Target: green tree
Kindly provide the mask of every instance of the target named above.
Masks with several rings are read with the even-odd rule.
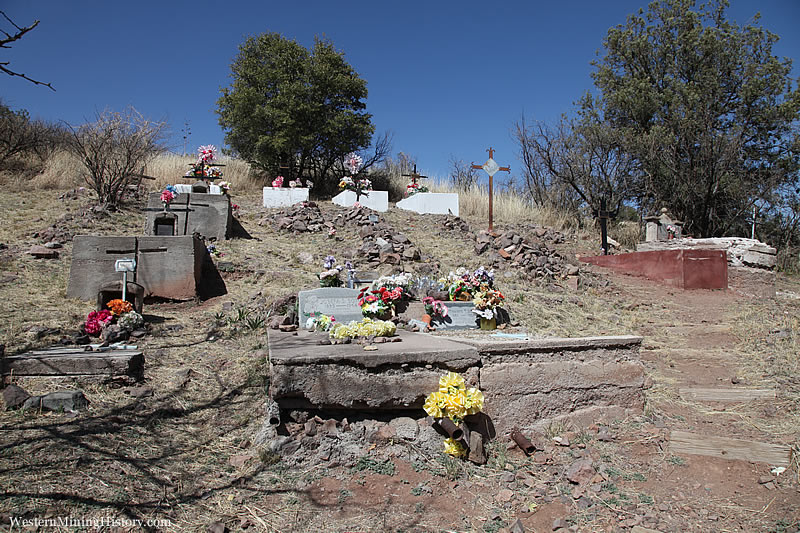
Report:
[[[626,23],[610,29],[604,42],[605,54],[594,62],[593,76],[604,118],[618,132],[626,149],[637,159],[645,176],[644,208],[667,206],[687,223],[687,230],[702,236],[724,235],[742,223],[756,200],[765,199],[782,185],[797,180],[799,136],[800,91],[791,76],[791,60],[777,58],[771,51],[779,37],[755,25],[740,26],[726,19],[727,0],[712,0],[696,9],[695,0],[658,0],[650,4],[648,11],[629,16]]]
[[[233,81],[230,87],[222,89],[222,95],[218,100],[219,123],[226,132],[226,141],[233,150],[256,167],[274,176],[280,174],[289,179],[304,177],[324,182],[342,168],[341,161],[347,153],[368,147],[374,131],[370,114],[365,111],[366,84],[345,60],[343,53],[337,51],[329,41],[316,39],[311,52],[293,40],[287,39],[276,33],[265,33],[248,39],[241,45],[231,68]]]

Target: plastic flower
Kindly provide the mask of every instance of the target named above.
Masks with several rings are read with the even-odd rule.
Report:
[[[144,325],[144,320],[142,316],[138,313],[134,311],[131,311],[122,315],[121,315],[118,321],[119,326],[127,330],[132,331]]]
[[[448,394],[455,390],[465,388],[465,380],[459,373],[449,372],[439,379],[439,391],[444,394]]]
[[[462,457],[466,455],[466,450],[460,442],[455,440],[451,438],[447,438],[444,442],[444,452],[455,457]]]
[[[216,185],[218,185],[223,193],[224,194],[228,194],[231,188],[231,183],[227,181],[221,181]]]
[[[278,176],[278,177],[274,179],[272,183],[272,187],[279,188],[283,187],[284,177],[282,176]]]
[[[356,174],[363,163],[363,159],[359,155],[354,152],[352,152],[345,157],[345,164],[348,168],[352,174]]]
[[[329,269],[333,268],[333,267],[336,262],[336,261],[334,257],[335,256],[329,255],[324,259],[324,268]]]
[[[217,148],[213,145],[203,145],[198,148],[198,163],[209,163],[215,160],[216,156]]]
[[[484,396],[482,392],[476,388],[469,388],[465,394],[465,406],[467,410],[467,414],[471,415],[479,413],[483,409],[484,401]]]
[[[440,418],[444,417],[444,401],[445,395],[437,391],[428,395],[424,404],[423,408],[428,415],[436,418]]]
[[[162,191],[160,199],[165,205],[167,205],[173,201],[175,197],[175,194],[171,191],[168,189],[166,189]]]
[[[165,190],[170,192],[174,194],[175,196],[177,193],[177,189],[174,185],[170,184],[165,187]]]
[[[128,313],[132,311],[133,307],[131,303],[127,301],[119,299],[113,299],[106,304],[111,311],[114,316],[119,316],[123,314]]]

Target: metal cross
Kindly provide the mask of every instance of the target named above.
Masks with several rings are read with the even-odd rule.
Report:
[[[417,183],[419,179],[426,179],[429,177],[421,175],[420,176],[417,172],[416,165],[415,163],[413,171],[409,174],[402,174],[403,177],[410,177],[413,184],[417,184]]]
[[[615,218],[617,214],[617,210],[613,211],[608,211],[606,198],[602,198],[601,201],[599,210],[593,210],[593,215],[600,221],[601,237],[601,245],[604,255],[607,255],[609,246],[608,241],[607,224],[608,220]]]
[[[486,171],[489,176],[489,232],[493,231],[493,176],[496,172],[501,171],[510,172],[510,166],[504,167],[500,167],[493,159],[494,150],[491,146],[487,151],[489,152],[489,158],[484,165],[477,165],[472,162],[471,169],[482,169]]]

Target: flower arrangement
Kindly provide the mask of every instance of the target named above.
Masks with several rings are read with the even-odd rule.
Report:
[[[217,152],[217,148],[212,145],[203,145],[198,148],[198,157],[195,163],[190,164],[190,170],[184,175],[188,177],[194,177],[205,180],[219,178],[223,175],[218,165],[214,164]]]
[[[107,303],[107,305],[114,317],[118,317],[133,310],[133,307],[131,303],[125,300],[119,299],[113,299]]]
[[[345,165],[349,170],[352,175],[356,175],[360,168],[363,163],[363,160],[361,156],[354,152],[352,152],[345,157]]]
[[[482,409],[484,404],[484,397],[481,391],[476,388],[467,388],[463,376],[453,372],[449,372],[440,378],[438,390],[429,394],[424,403],[423,408],[428,415],[437,418],[448,418],[455,424],[461,423],[466,416],[479,413]],[[461,442],[449,438],[444,441],[444,452],[457,457],[466,455],[467,450]]]
[[[100,311],[91,311],[88,315],[84,327],[84,331],[89,335],[97,335],[102,331],[103,327],[109,324],[114,318],[112,314],[109,310],[104,309]]]
[[[360,292],[358,296],[358,302],[365,317],[379,317],[384,316],[389,313],[394,313],[396,303],[403,299],[404,291],[400,286],[390,290],[384,287],[372,290],[368,287],[364,287]]]
[[[426,314],[433,318],[443,319],[448,316],[448,309],[444,302],[437,300],[429,296],[423,298],[422,301]]]
[[[496,318],[497,308],[501,306],[504,300],[503,294],[498,290],[486,288],[478,291],[473,299],[473,305],[476,307],[471,311],[480,317],[489,320]]]
[[[447,286],[451,301],[468,301],[472,299],[474,294],[482,290],[493,288],[494,278],[494,270],[487,270],[482,266],[472,272],[463,267],[458,268],[455,272],[450,272],[448,276],[440,281]]]
[[[406,193],[406,197],[410,197],[417,193],[425,193],[429,192],[429,188],[427,186],[417,183],[412,182],[407,185]]]
[[[403,273],[380,277],[373,282],[370,287],[375,290],[382,288],[390,289],[402,288],[405,296],[411,288],[414,281],[414,277],[412,274],[403,272]]]
[[[306,322],[306,329],[310,331],[322,331],[324,332],[329,331],[338,325],[334,316],[331,316],[315,313],[310,316]]]
[[[368,195],[368,191],[372,190],[372,184],[370,180],[366,178],[357,179],[356,177],[363,163],[363,158],[354,152],[349,154],[345,157],[344,164],[352,176],[345,176],[340,180],[339,187],[341,191],[350,190],[356,193],[357,201],[363,195]]]
[[[172,185],[168,185],[161,193],[160,200],[163,204],[165,209],[169,206],[170,203],[174,200],[176,196],[174,187]]]
[[[144,322],[142,315],[134,311],[130,311],[121,315],[118,320],[118,325],[123,328],[129,331],[132,331],[143,326]]]
[[[386,337],[393,336],[396,332],[396,325],[391,321],[374,320],[368,317],[359,322],[352,321],[347,324],[339,323],[333,326],[329,333],[330,337],[336,339],[352,338],[373,336],[377,337],[381,336]]]
[[[277,176],[272,182],[272,187],[276,188],[280,188],[283,187],[284,177],[282,176]]]
[[[221,257],[225,254],[219,250],[214,244],[211,244],[207,246],[207,252],[212,256],[217,257]]]
[[[221,181],[217,183],[217,185],[220,189],[222,194],[226,196],[229,196],[231,187],[231,183],[227,181]]]
[[[334,266],[336,262],[334,256],[330,255],[325,258],[323,265],[325,270],[318,275],[321,287],[341,287],[342,282],[339,276],[343,268],[341,265],[337,266]]]
[[[666,231],[669,239],[674,239],[677,235],[677,230],[676,226],[672,225],[667,225],[666,227]]]

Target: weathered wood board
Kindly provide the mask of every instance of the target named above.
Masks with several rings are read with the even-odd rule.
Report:
[[[718,402],[733,403],[746,402],[759,399],[774,399],[776,395],[775,389],[758,389],[736,388],[681,388],[679,391],[681,398],[704,402]]]
[[[670,454],[689,454],[716,457],[725,459],[742,460],[750,462],[766,463],[772,466],[789,466],[791,452],[790,448],[786,446],[750,441],[721,437],[707,436],[681,431],[672,431],[669,446]]]
[[[55,347],[49,349],[37,350],[19,355],[0,357],[0,372],[4,375],[12,374],[18,376],[49,376],[94,375],[118,376],[127,375],[138,379],[143,376],[144,366],[144,359],[143,352],[129,349],[117,349],[105,351],[86,351],[82,348],[69,348]]]

